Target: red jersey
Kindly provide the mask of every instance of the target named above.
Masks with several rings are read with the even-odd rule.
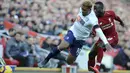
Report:
[[[113,11],[105,11],[104,16],[99,18],[98,19],[99,24],[101,28],[102,29],[104,34],[105,34],[106,38],[108,36],[118,35],[117,34],[115,26],[116,26],[114,22],[114,20],[118,20],[121,19],[117,16],[115,14]]]

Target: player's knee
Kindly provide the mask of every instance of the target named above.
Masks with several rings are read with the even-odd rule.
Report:
[[[69,47],[69,43],[63,40],[63,42],[62,40],[58,47],[58,49],[62,50],[68,48]]]
[[[76,58],[70,55],[69,55],[67,59],[67,63],[69,64],[73,64],[76,59]]]

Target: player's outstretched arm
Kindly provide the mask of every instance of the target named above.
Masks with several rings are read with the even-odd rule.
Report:
[[[99,37],[103,42],[104,43],[107,50],[107,51],[111,51],[113,49],[107,40],[107,39],[104,34],[100,27],[98,26],[100,25],[95,25],[94,28],[96,32],[96,35],[99,36]]]
[[[115,19],[115,20],[119,22],[120,22],[120,24],[121,26],[126,28],[124,23],[119,16],[117,16],[113,11]]]
[[[124,23],[119,16],[115,15],[115,20],[121,23],[119,24],[126,29],[124,30],[127,30],[127,27]]]
[[[125,24],[124,23],[119,16],[116,15],[115,20],[121,23],[119,24],[123,27],[125,27]]]

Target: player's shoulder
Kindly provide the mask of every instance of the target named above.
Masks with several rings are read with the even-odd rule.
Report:
[[[95,14],[94,11],[89,17],[89,19],[90,23],[94,24],[98,23],[98,19]]]
[[[105,14],[110,15],[116,14],[115,13],[115,12],[111,10],[107,11],[105,11]]]
[[[92,10],[89,16],[90,19],[97,19],[95,12]]]

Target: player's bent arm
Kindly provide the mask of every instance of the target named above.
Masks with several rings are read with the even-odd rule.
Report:
[[[116,21],[120,22],[120,24],[122,27],[126,27],[125,26],[123,22],[119,16],[117,16],[112,10],[112,12],[114,16]]]
[[[120,18],[119,16],[116,16],[115,20],[121,23],[119,24],[123,27],[125,27],[124,23],[123,22]]]
[[[119,16],[115,15],[115,20],[121,22],[122,22],[121,18]]]
[[[101,40],[102,40],[105,45],[108,44],[109,44],[106,37],[105,36],[103,32],[99,26],[100,25],[95,25],[94,28],[96,32],[96,36],[97,34]]]

